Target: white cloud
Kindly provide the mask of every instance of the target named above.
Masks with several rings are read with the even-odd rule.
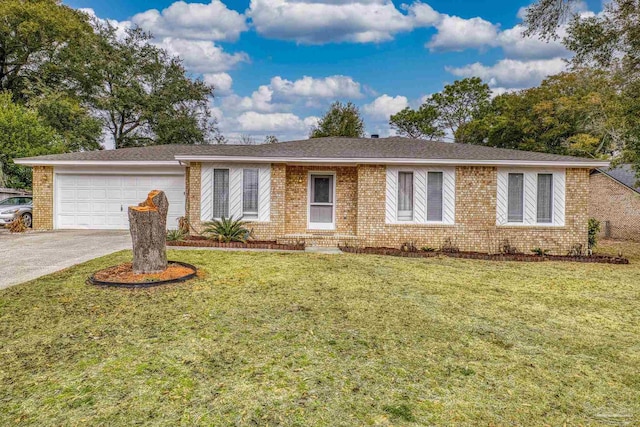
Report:
[[[287,40],[294,40],[299,43],[312,44],[320,44],[330,42],[353,42],[360,43],[390,41],[396,33],[411,31],[416,27],[432,25],[437,15],[430,6],[417,2],[409,6],[403,6],[406,14],[397,9],[391,0],[362,0],[357,2],[337,0],[323,1],[305,0],[301,1],[291,0],[252,0],[246,14],[252,19],[253,25],[258,33],[266,37]]]
[[[285,98],[299,97],[312,98],[358,98],[362,97],[359,83],[347,76],[337,75],[323,78],[315,78],[307,76],[297,80],[292,81],[276,76],[271,79],[270,86],[277,94]]]
[[[292,113],[260,113],[252,111],[248,111],[238,116],[237,121],[239,125],[238,130],[248,132],[280,132],[284,133],[299,132],[308,132],[309,128],[316,122],[316,117],[310,117],[303,119]]]
[[[510,59],[504,59],[491,66],[487,66],[478,62],[461,67],[446,67],[447,71],[459,77],[480,77],[492,87],[517,88],[524,88],[537,85],[545,78],[550,75],[558,74],[566,69],[566,62],[560,58],[553,58],[555,59],[526,61]]]
[[[365,113],[374,119],[382,120],[386,120],[388,121],[391,115],[395,114],[408,106],[408,99],[403,96],[398,96],[392,97],[386,94],[385,94],[375,99],[372,103],[364,105],[363,109]]]
[[[562,38],[566,33],[565,27],[561,27],[558,32],[560,38],[556,40],[545,41],[535,36],[529,37],[525,37],[523,34],[525,27],[519,24],[511,28],[506,30],[497,35],[496,44],[502,47],[505,56],[509,58],[522,59],[546,59],[560,57],[567,57],[571,54],[562,44]]]
[[[184,62],[185,67],[191,72],[200,73],[219,73],[233,68],[238,64],[244,62],[249,62],[249,57],[245,52],[227,53],[219,46],[210,41],[187,40],[169,37],[166,37],[156,42],[156,44],[166,50],[172,55],[179,56]]]
[[[233,81],[232,77],[228,74],[223,72],[221,73],[209,73],[203,75],[203,80],[208,84],[214,86],[214,95],[221,95],[230,94]]]
[[[161,12],[155,9],[151,9],[133,16],[131,21],[135,24],[148,31],[158,38],[169,37],[218,41],[220,40],[233,41],[238,39],[240,33],[247,30],[246,19],[243,15],[233,10],[228,9],[225,4],[218,0],[212,0],[209,4],[193,3],[187,3],[183,1],[177,1]]]
[[[438,31],[426,45],[431,51],[461,51],[470,48],[481,48],[495,45],[498,34],[499,26],[478,17],[469,19],[465,19],[455,16],[443,15],[441,21],[435,25]]]

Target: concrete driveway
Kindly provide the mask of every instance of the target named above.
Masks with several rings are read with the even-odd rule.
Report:
[[[83,262],[121,250],[131,248],[131,239],[128,231],[111,231],[77,230],[46,232],[30,232],[18,234],[12,234],[4,229],[0,229],[0,289],[2,289],[49,274],[74,265]]]

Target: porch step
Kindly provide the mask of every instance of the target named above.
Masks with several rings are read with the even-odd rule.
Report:
[[[359,243],[361,239],[357,236],[348,234],[318,233],[299,233],[297,234],[288,234],[277,238],[277,243],[292,244],[301,242],[305,243],[307,247],[319,247],[336,248],[342,245],[355,245]]]

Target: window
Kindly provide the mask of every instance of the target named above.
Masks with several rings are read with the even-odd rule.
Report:
[[[413,177],[413,172],[398,172],[398,220],[403,221],[413,221],[413,198],[414,194]]]
[[[524,222],[524,174],[520,173],[508,173],[508,222]]]
[[[428,172],[427,177],[427,221],[441,222],[443,219],[443,172]]]
[[[243,169],[243,218],[252,219],[258,218],[258,185],[259,169]]]
[[[214,169],[213,174],[213,218],[229,218],[229,169]]]
[[[553,209],[553,174],[537,174],[537,223],[552,223]]]

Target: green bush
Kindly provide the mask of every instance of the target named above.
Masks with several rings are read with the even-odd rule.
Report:
[[[588,245],[589,249],[595,248],[597,244],[597,234],[599,233],[601,226],[600,221],[594,218],[590,218],[588,222]]]
[[[203,224],[204,227],[203,234],[212,239],[227,243],[232,242],[245,242],[250,239],[253,232],[245,227],[246,223],[240,219],[235,220],[232,215],[231,217],[210,221]]]
[[[181,241],[189,234],[180,229],[175,229],[177,230],[169,230],[167,231],[166,240],[169,241]]]

